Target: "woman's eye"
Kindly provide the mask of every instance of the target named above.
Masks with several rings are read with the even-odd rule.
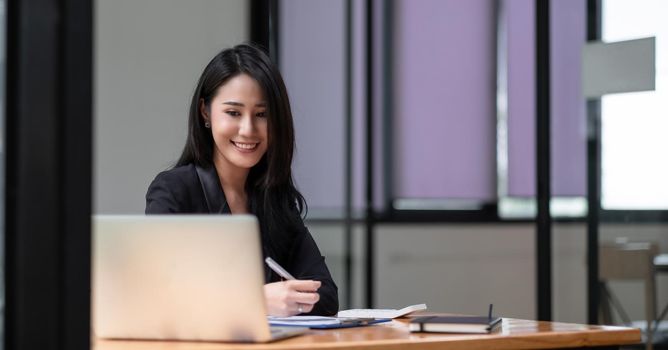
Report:
[[[261,118],[266,116],[266,112],[262,111],[264,112],[259,112],[255,115],[258,117],[262,117]]]
[[[232,110],[228,110],[230,111],[226,111],[227,114],[234,117],[239,116],[240,116],[240,113],[238,111]]]

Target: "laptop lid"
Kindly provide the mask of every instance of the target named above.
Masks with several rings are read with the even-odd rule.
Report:
[[[252,215],[169,215],[139,216],[95,215],[93,219],[93,329],[96,335],[103,338],[254,342],[273,340],[267,321],[263,291],[264,282],[258,220]]]

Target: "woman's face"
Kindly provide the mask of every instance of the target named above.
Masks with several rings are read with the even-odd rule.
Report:
[[[201,107],[201,113],[205,120],[209,122],[215,144],[214,155],[215,162],[224,166],[224,169],[249,169],[258,163],[267,150],[268,144],[268,127],[266,111],[267,105],[262,89],[254,79],[244,73],[229,79],[226,83],[219,87],[217,93],[211,102],[210,108],[207,110],[202,102]]]

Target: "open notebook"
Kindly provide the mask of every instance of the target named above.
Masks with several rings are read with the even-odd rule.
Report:
[[[352,309],[339,311],[337,315],[339,317],[373,318],[390,319],[396,318],[400,317],[405,316],[413,312],[420,311],[428,309],[427,308],[426,304],[417,304],[398,309]]]

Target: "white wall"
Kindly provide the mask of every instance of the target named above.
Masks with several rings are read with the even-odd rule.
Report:
[[[200,74],[210,59],[221,50],[249,39],[249,15],[248,2],[244,0],[99,0],[95,2],[94,67],[94,213],[143,213],[145,205],[144,197],[149,184],[157,173],[170,167],[177,159],[185,142],[189,101]]]
[[[432,309],[458,313],[484,314],[492,302],[499,314],[511,317],[533,317],[535,292],[532,283],[534,271],[533,240],[531,227],[516,225],[395,225],[380,227],[377,235],[378,243],[378,268],[376,297],[379,306],[407,305],[425,301]]]

